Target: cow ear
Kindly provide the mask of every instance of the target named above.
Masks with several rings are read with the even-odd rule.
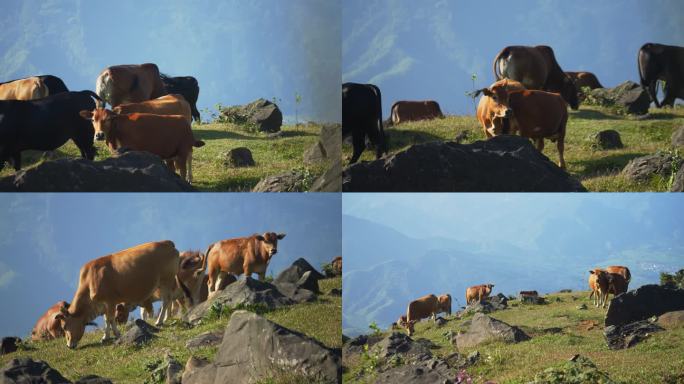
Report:
[[[256,235],[255,238],[259,241],[263,241],[265,240],[263,236],[261,235]]]
[[[281,240],[287,235],[284,233],[279,233],[277,236],[278,239]]]
[[[489,97],[493,96],[493,92],[489,89],[488,88],[484,88],[481,90],[482,92],[485,96],[489,96]]]
[[[595,274],[596,273],[592,270],[589,270],[590,275],[591,274]]]
[[[93,112],[88,110],[83,110],[79,112],[79,115],[83,118],[87,120],[92,120],[93,114]]]

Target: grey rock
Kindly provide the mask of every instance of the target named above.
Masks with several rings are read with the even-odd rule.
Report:
[[[683,125],[674,130],[674,131],[671,137],[671,145],[676,148],[679,147],[683,147],[684,145],[684,125]]]
[[[648,337],[653,333],[665,330],[658,325],[645,320],[635,322],[618,326],[614,325],[607,326],[604,331],[604,336],[609,348],[614,350],[621,349],[625,349],[633,346]]]
[[[492,296],[487,298],[487,300],[493,309],[494,310],[503,310],[507,308],[508,304],[508,298],[504,295],[501,293],[496,294],[498,295]]]
[[[293,170],[284,173],[265,177],[257,183],[257,184],[252,190],[252,192],[302,192],[309,187],[308,186],[303,173],[298,171]]]
[[[434,142],[412,145],[407,149],[378,160],[367,162],[360,162],[347,167],[343,171],[342,188],[344,192],[531,192],[561,192],[586,191],[580,182],[561,169],[535,148],[528,139],[519,136],[501,135],[485,141],[478,141],[471,144],[459,144],[452,142]]]
[[[187,362],[181,380],[183,384],[199,384],[214,383],[215,381],[217,366],[205,359],[199,359],[195,357],[190,357]]]
[[[342,140],[341,125],[337,124],[327,124],[322,126],[318,141],[304,152],[303,159],[305,164],[312,164],[330,159],[337,160],[341,160],[341,150]]]
[[[442,359],[431,359],[427,361],[414,364],[407,364],[392,368],[378,374],[375,383],[380,384],[411,383],[414,384],[455,384],[456,372],[452,369]]]
[[[240,279],[236,282],[229,285],[222,291],[216,294],[207,300],[199,304],[192,309],[184,316],[184,320],[193,324],[199,323],[201,319],[207,315],[214,303],[223,306],[234,307],[240,304],[249,305],[262,305],[270,309],[272,309],[294,304],[294,301],[286,297],[272,284],[247,277]]]
[[[165,373],[165,384],[181,384],[182,375],[183,371],[183,366],[176,360],[172,356],[167,354],[165,358],[165,368],[166,366]]]
[[[70,384],[70,381],[65,378],[56,370],[51,367],[44,361],[24,357],[10,360],[0,371],[0,383],[5,384],[21,384],[30,383],[53,384]]]
[[[654,316],[659,316],[665,313],[675,311],[684,310],[684,289],[679,289],[657,285],[645,285],[638,288],[619,295],[611,300],[605,319],[605,326],[613,325],[620,326],[642,320],[646,320]]]
[[[309,191],[312,192],[342,192],[342,169],[341,160],[337,159],[339,160],[333,162],[332,166],[322,175],[317,178],[313,183]]]
[[[128,151],[117,157],[113,157],[100,161],[93,161],[77,158],[67,158],[43,162],[34,167],[23,169],[15,174],[0,179],[0,191],[27,192],[186,192],[196,190],[178,175],[170,171],[160,157],[146,152]]]
[[[240,125],[245,125],[251,127],[260,132],[275,132],[279,131],[282,125],[282,113],[276,104],[264,99],[258,99],[248,104],[228,107],[223,109],[221,113],[227,121]]]
[[[278,291],[291,300],[296,303],[311,302],[316,300],[317,296],[313,291],[299,287],[295,284],[287,283],[280,283],[276,286]]]
[[[660,175],[664,177],[670,176],[673,166],[673,160],[676,167],[681,168],[683,161],[682,159],[674,159],[672,155],[668,153],[655,153],[657,154],[648,155],[632,159],[625,167],[622,171],[622,175],[631,180],[640,182],[647,181],[654,175]]]
[[[476,313],[473,317],[468,331],[456,336],[455,341],[458,348],[471,347],[487,342],[495,340],[507,343],[515,343],[527,340],[531,338],[517,327],[511,326],[506,323],[490,317],[481,313]]]
[[[684,326],[684,310],[675,311],[667,312],[659,316],[657,320],[658,325],[664,328],[669,329],[680,327]]]
[[[400,355],[405,360],[426,355],[431,356],[432,354],[430,350],[435,345],[425,339],[415,340],[404,333],[398,332],[393,332],[381,340],[374,345],[374,349],[380,358],[386,359],[394,355]]]
[[[150,325],[142,319],[136,319],[133,326],[115,342],[118,344],[140,346],[150,341],[157,336],[155,334],[160,330],[155,327]]]
[[[231,151],[222,153],[219,158],[223,160],[223,164],[230,167],[247,167],[254,166],[255,162],[249,149],[245,147],[240,147],[229,150]]]
[[[576,307],[579,310],[586,310],[588,309],[587,305],[583,303],[583,304],[580,305]]]
[[[680,168],[677,172],[674,178],[674,181],[670,191],[673,192],[684,192],[684,168],[680,164]]]
[[[620,134],[614,130],[604,130],[595,134],[592,138],[594,147],[600,149],[616,149],[623,148],[624,146],[621,140]]]
[[[618,106],[623,108],[629,114],[642,115],[647,114],[651,101],[646,90],[638,84],[631,81],[626,81],[613,88],[599,88],[591,90],[588,93],[598,104],[606,106]]]
[[[279,273],[274,280],[274,284],[284,283],[282,282],[297,284],[307,271],[311,273],[310,278],[316,281],[325,278],[325,276],[319,272],[304,258],[298,258],[290,266]],[[316,287],[317,289],[317,282]]]
[[[194,349],[198,348],[218,345],[222,342],[223,338],[223,330],[218,330],[220,331],[207,332],[199,335],[187,341],[185,346],[189,349]]]

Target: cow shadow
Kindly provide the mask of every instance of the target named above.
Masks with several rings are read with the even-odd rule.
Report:
[[[192,129],[193,133],[198,139],[207,140],[218,140],[222,139],[241,140],[254,140],[261,139],[258,137],[248,136],[237,132],[229,131],[216,130],[198,129]]]
[[[655,109],[655,107],[654,107],[649,110],[649,112],[648,117],[644,118],[644,120],[669,120],[674,119],[679,117],[681,117],[665,110],[659,109]]]
[[[620,171],[633,159],[647,155],[647,153],[625,153],[621,154],[617,154],[594,159],[589,159],[574,161],[574,163],[580,165],[585,169],[579,175],[587,176],[609,172],[613,172]]]
[[[619,119],[620,117],[604,113],[601,111],[590,109],[579,109],[581,110],[571,112],[570,115],[575,118],[591,120],[612,120]]]

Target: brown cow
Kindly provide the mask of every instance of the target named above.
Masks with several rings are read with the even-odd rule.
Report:
[[[341,276],[342,274],[342,256],[338,256],[333,259],[333,260],[331,264],[332,266],[333,275],[336,276]]]
[[[625,281],[628,283],[631,281],[631,273],[629,269],[629,268],[622,266],[610,266],[603,269],[607,272],[612,273],[616,273],[622,275]]]
[[[628,283],[624,277],[624,276],[618,273],[612,273],[608,272],[607,275],[608,284],[608,288],[604,295],[604,308],[608,298],[608,295],[612,293],[615,296],[627,292],[628,288]]]
[[[0,100],[34,100],[46,97],[50,94],[49,88],[47,86],[40,77],[28,77],[30,78],[20,79],[4,83],[0,83]]]
[[[108,146],[113,153],[120,148],[150,152],[163,158],[174,172],[176,167],[180,170],[180,177],[192,183],[192,155],[193,147],[203,147],[204,141],[194,139],[190,124],[184,116],[178,115],[158,115],[138,113],[120,115],[106,109],[97,108],[93,111],[84,110],[79,113],[85,120],[91,120],[95,129],[95,140],[105,140]]]
[[[405,326],[410,337],[414,332],[414,327],[415,323],[423,319],[430,317],[434,320],[436,320],[436,315],[440,310],[440,304],[438,298],[433,294],[429,294],[410,302],[407,308]]]
[[[451,313],[452,299],[450,294],[445,294],[438,296],[438,302],[439,304],[438,313],[441,312],[448,313],[446,314],[451,315]]]
[[[129,305],[137,305],[146,301],[153,293],[155,289],[161,288],[163,303],[156,325],[162,325],[171,304],[171,296],[176,283],[176,274],[178,269],[179,253],[172,242],[167,240],[147,243],[89,261],[80,269],[79,284],[71,304],[67,309],[64,305],[57,316],[65,333],[68,348],[75,348],[83,335],[86,324],[104,313],[105,329],[103,340],[109,339],[110,329],[118,339],[120,335],[115,320],[116,305],[120,303],[129,303]]]
[[[50,340],[63,337],[64,333],[60,321],[55,317],[59,314],[62,307],[69,308],[69,303],[63,301],[59,301],[48,309],[38,320],[34,326],[31,333],[31,339],[35,341],[40,340]]]
[[[124,103],[136,103],[160,97],[166,93],[164,85],[160,76],[159,70],[156,64],[148,63],[139,65],[122,65],[112,66],[104,69],[98,77],[96,81],[96,92],[104,102],[109,104],[114,107]]]
[[[112,111],[117,114],[146,113],[160,115],[182,115],[187,119],[188,123],[192,123],[191,106],[182,95],[176,94],[170,94],[154,99],[136,103],[125,103],[112,108]]]
[[[506,119],[495,116],[494,111],[496,104],[491,97],[484,95],[479,100],[476,114],[479,121],[487,138],[490,138],[502,134],[513,134],[517,129],[517,127],[511,127],[510,124],[514,123],[514,119]],[[520,90],[524,90],[525,88],[521,83],[514,80],[504,79],[491,84],[490,89],[497,87],[505,87],[507,91]],[[509,125],[507,130],[504,125],[507,121]],[[479,94],[482,90],[476,91],[475,95]]]
[[[271,258],[277,253],[277,243],[287,235],[283,233],[266,232],[262,235],[256,234],[251,236],[224,240],[211,244],[206,251],[208,266],[207,272],[209,292],[210,296],[216,292],[228,274],[251,276],[252,273],[257,273],[261,281],[265,280],[266,270]]]
[[[574,82],[578,92],[581,92],[582,88],[587,87],[591,89],[604,88],[599,81],[595,74],[589,72],[583,71],[578,72],[564,72]]]
[[[480,285],[472,286],[466,289],[466,304],[468,305],[474,302],[481,302],[485,299],[491,294],[494,284],[484,284]]]
[[[432,100],[426,100],[424,101],[398,101],[394,103],[391,108],[391,120],[392,124],[396,125],[404,122],[413,121],[428,120],[436,118],[443,118],[444,116],[438,103]]]
[[[538,151],[543,152],[545,138],[556,142],[559,155],[559,166],[565,170],[564,151],[564,142],[568,115],[566,103],[560,95],[553,93],[532,90],[512,91],[507,91],[505,85],[481,90],[484,94],[492,98],[494,103],[493,107],[494,117],[512,118],[515,122],[511,125],[516,127],[520,135],[535,140]]]
[[[578,92],[574,83],[563,71],[557,62],[552,48],[548,46],[510,46],[504,48],[494,59],[493,67],[496,80],[507,78],[521,82],[529,90],[543,90],[560,94],[573,110],[577,110],[579,106]]]

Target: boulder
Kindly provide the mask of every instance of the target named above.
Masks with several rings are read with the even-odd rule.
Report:
[[[506,323],[490,317],[481,313],[476,313],[471,320],[471,324],[467,332],[456,335],[455,342],[458,348],[464,348],[476,346],[486,342],[495,340],[507,343],[515,343],[527,340],[531,338],[517,327],[511,326]]]
[[[592,99],[594,103],[604,106],[617,106],[623,108],[625,112],[629,114],[642,115],[647,114],[651,101],[650,97],[645,89],[638,84],[631,81],[626,81],[613,88],[599,88],[591,90],[586,95],[588,99]]]
[[[87,375],[77,380],[74,384],[113,384],[113,382],[109,379],[105,378],[95,375]]]
[[[290,283],[296,283],[303,277],[306,272],[311,272],[310,277],[316,281],[315,287],[317,292],[318,285],[317,284],[317,280],[326,278],[325,276],[319,272],[304,258],[298,258],[287,268],[279,273],[272,283],[277,284],[285,282]],[[309,289],[311,287],[303,287]]]
[[[46,362],[39,360],[36,361],[28,357],[24,357],[10,360],[0,371],[0,383],[7,384],[42,383],[43,384],[70,384],[71,382],[65,378],[56,370],[49,366]]]
[[[465,309],[462,311],[462,315],[465,315],[473,313],[488,313],[492,312],[496,310],[493,306],[489,301],[483,301],[481,302],[477,302],[467,305]]]
[[[378,373],[375,382],[377,384],[390,384],[401,383],[424,384],[444,383],[447,384],[456,383],[455,379],[456,373],[444,360],[436,358],[431,358],[426,361],[413,364],[409,364],[401,365],[397,367],[391,368],[383,372]]]
[[[618,382],[611,380],[607,373],[600,371],[592,361],[585,357],[577,355],[559,367],[548,368],[534,376],[534,380],[527,384],[568,383],[591,383],[614,384],[618,384]]]
[[[193,356],[191,356],[186,363],[181,382],[184,384],[197,384],[214,383],[215,381],[217,366],[205,359],[199,359]]]
[[[343,351],[343,356],[347,358],[353,355],[360,354],[363,350],[364,345],[368,344],[369,348],[384,339],[384,337],[372,335],[360,335],[356,337],[345,341],[344,340]],[[345,337],[343,334],[343,339]]]
[[[170,171],[160,157],[146,152],[128,151],[117,157],[113,157],[100,161],[94,161],[78,158],[65,158],[41,163],[35,166],[18,171],[16,174],[0,179],[0,191],[23,192],[187,192],[196,190],[178,175]]]
[[[430,349],[436,346],[433,343],[425,339],[414,340],[403,332],[393,332],[381,340],[373,347],[380,358],[386,359],[394,355],[400,355],[403,361],[414,359],[416,358],[421,359],[424,355],[431,356],[432,354]]]
[[[306,302],[316,300],[316,293],[320,293],[318,280],[325,277],[313,268],[305,259],[300,258],[289,267],[278,274],[273,283],[281,293],[296,302]]]
[[[639,342],[650,336],[650,334],[664,330],[662,327],[647,320],[643,320],[619,326],[613,325],[607,326],[604,331],[604,336],[609,348],[614,350],[621,349],[625,349],[634,346]]]
[[[292,170],[281,174],[263,177],[252,190],[252,192],[302,192],[308,188],[308,183],[306,177],[301,171]]]
[[[680,168],[684,160],[680,159],[675,159],[671,154],[659,152],[654,154],[640,157],[631,160],[622,171],[622,175],[631,180],[640,182],[647,181],[654,175],[659,175],[665,177],[669,177],[672,171],[674,161],[674,166]]]
[[[247,167],[254,166],[255,162],[249,149],[245,147],[238,147],[223,153],[219,156],[225,166],[234,167]]]
[[[282,125],[283,116],[278,106],[270,101],[260,98],[248,104],[228,107],[223,109],[221,113],[226,121],[239,125],[246,126],[257,131],[270,133],[279,131]]]
[[[683,125],[674,130],[671,137],[671,143],[672,147],[678,148],[679,147],[684,147],[684,125]]]
[[[657,322],[658,325],[666,329],[670,329],[684,326],[684,310],[680,310],[678,311],[666,312],[658,317]]]
[[[155,333],[156,333],[160,330],[141,319],[136,319],[132,327],[116,341],[117,344],[141,346],[156,337]]]
[[[240,279],[236,282],[229,285],[222,291],[194,307],[184,316],[184,320],[193,324],[199,323],[201,319],[207,315],[215,303],[221,306],[234,307],[238,305],[260,305],[272,309],[294,304],[293,300],[285,296],[272,284],[247,277]]]
[[[341,383],[341,357],[339,351],[331,350],[317,341],[297,332],[285,328],[254,313],[240,310],[233,313],[225,330],[222,344],[219,346],[215,361],[211,363],[201,363],[200,368],[193,368],[183,376],[183,383],[218,382],[227,382],[239,384],[252,383],[256,380],[267,377],[275,372],[283,371],[300,375],[326,383]],[[186,374],[191,377],[186,380]],[[199,380],[200,375],[204,381]]]
[[[502,310],[507,308],[508,298],[504,295],[502,293],[498,293],[497,295],[487,298],[487,300],[491,306],[493,310]]]
[[[189,349],[193,349],[218,345],[222,343],[223,337],[223,331],[219,330],[220,331],[207,332],[199,335],[187,341],[185,346]]]
[[[648,319],[654,316],[659,316],[668,312],[684,310],[684,289],[679,289],[657,285],[646,285],[617,296],[611,300],[605,319],[605,326],[613,325],[620,326],[642,320]]]
[[[680,167],[674,178],[674,180],[670,191],[673,192],[684,192],[684,167],[680,166]]]
[[[0,346],[0,355],[3,355],[11,353],[17,351],[18,347],[18,345],[21,341],[22,340],[18,337],[3,337]]]
[[[326,124],[322,126],[318,141],[304,152],[303,157],[304,164],[314,164],[318,162],[329,160],[340,160],[341,158],[342,135],[341,130],[341,125]]]
[[[623,148],[624,146],[621,140],[620,134],[614,130],[604,130],[595,134],[592,138],[593,143],[592,147],[599,149],[616,149]]]
[[[324,173],[320,176],[313,182],[309,191],[312,192],[342,192],[342,169],[341,160],[337,159],[339,160],[334,161],[331,167]]]
[[[536,192],[559,192],[586,191],[580,182],[558,167],[532,145],[528,139],[519,136],[501,135],[485,141],[477,141],[471,144],[458,144],[454,142],[432,142],[413,145],[406,149],[378,160],[353,164],[343,170],[342,188],[344,192]]]

